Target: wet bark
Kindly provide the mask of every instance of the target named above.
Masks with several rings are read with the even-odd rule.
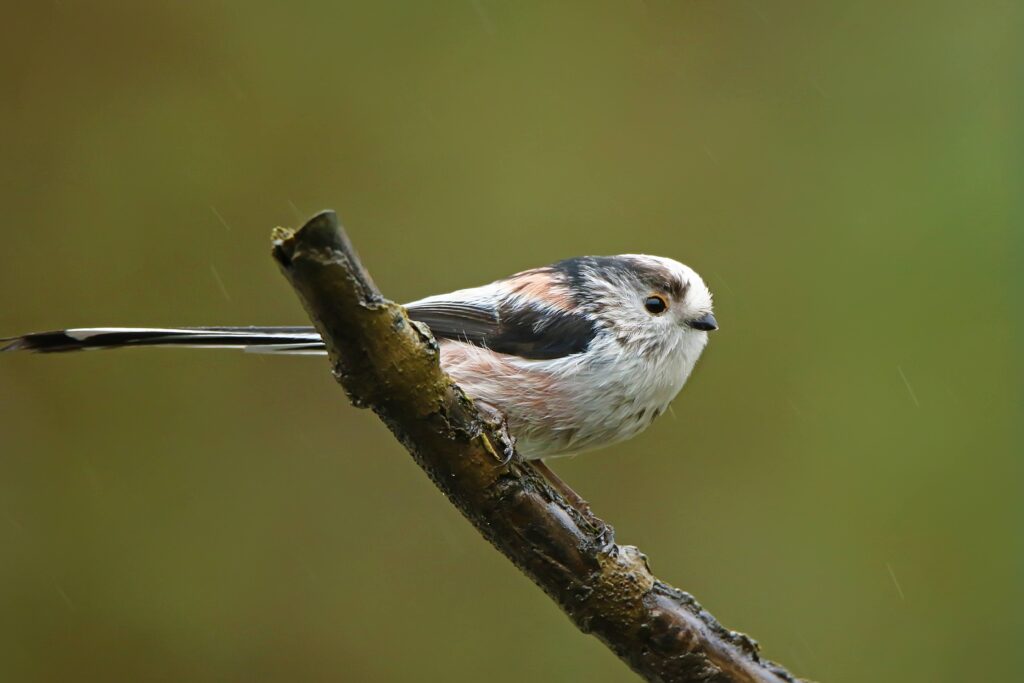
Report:
[[[320,213],[296,232],[278,228],[274,234],[273,254],[326,343],[333,374],[355,406],[373,409],[437,486],[486,539],[545,591],[583,632],[595,635],[646,681],[735,683],[797,681],[789,672],[759,655],[757,644],[747,636],[723,628],[692,596],[658,580],[649,570],[645,556],[634,546],[617,545],[612,528],[596,516],[575,509],[527,463],[515,459],[504,465],[502,437],[439,366],[437,345],[427,329],[409,320],[402,307],[382,297],[332,211]]]

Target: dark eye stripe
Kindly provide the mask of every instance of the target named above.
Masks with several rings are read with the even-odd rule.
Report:
[[[664,292],[676,301],[683,301],[691,285],[658,264],[621,256],[587,256],[563,260],[548,267],[551,271],[562,275],[577,294],[586,302],[588,296],[587,285],[588,279],[596,273],[624,275],[630,278],[634,278],[649,291]]]

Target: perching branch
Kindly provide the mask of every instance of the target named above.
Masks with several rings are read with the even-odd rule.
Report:
[[[372,408],[440,489],[484,537],[543,589],[583,632],[594,634],[645,680],[711,683],[797,682],[784,668],[759,657],[757,644],[747,636],[725,629],[689,595],[654,578],[638,548],[615,544],[613,529],[597,517],[576,510],[527,463],[515,460],[503,465],[501,437],[439,366],[437,345],[427,329],[409,320],[402,307],[384,298],[372,281],[333,212],[325,210],[296,232],[280,228],[275,231],[273,254],[326,343],[334,375],[355,406]]]

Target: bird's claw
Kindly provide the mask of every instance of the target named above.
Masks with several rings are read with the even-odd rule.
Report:
[[[499,456],[497,452],[492,451],[502,467],[508,464],[516,457],[515,445],[517,440],[509,432],[507,420],[502,412],[490,404],[478,399],[475,403],[486,425],[496,432],[499,439],[503,458]]]

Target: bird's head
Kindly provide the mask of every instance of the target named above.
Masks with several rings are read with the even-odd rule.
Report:
[[[646,354],[676,347],[687,342],[701,346],[706,343],[707,333],[719,328],[713,312],[712,296],[701,277],[690,267],[669,258],[637,254],[605,257],[583,257],[562,262],[556,266],[564,271],[577,301],[601,326],[610,331],[622,345],[636,347],[638,352]]]

